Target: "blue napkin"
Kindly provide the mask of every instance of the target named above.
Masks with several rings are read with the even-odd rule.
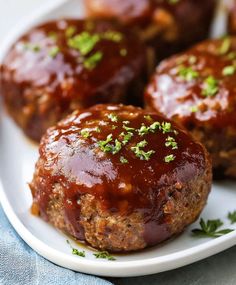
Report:
[[[17,234],[8,221],[0,206],[0,285],[73,285],[112,285],[111,283],[99,278],[71,271],[57,266],[41,257],[28,246]]]

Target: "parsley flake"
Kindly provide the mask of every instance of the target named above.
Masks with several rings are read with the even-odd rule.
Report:
[[[84,61],[84,67],[88,69],[89,70],[91,70],[95,68],[98,63],[99,62],[100,62],[103,56],[102,52],[99,52],[99,51],[95,53],[86,59]]]
[[[72,247],[68,239],[67,241],[66,239],[67,245],[68,243],[72,251],[72,254],[75,255],[82,257],[85,257],[85,251],[80,251],[77,249]]]
[[[120,135],[122,138],[123,136],[122,144],[125,145],[130,141],[133,136],[133,133],[129,132],[125,133],[123,131]]]
[[[116,114],[112,113],[110,113],[110,115],[109,113],[107,117],[113,122],[118,122],[118,116]]]
[[[138,130],[137,130],[139,135],[142,136],[149,133],[150,127],[148,127],[143,124]]]
[[[154,122],[154,123],[150,125],[149,130],[150,128],[150,132],[154,132],[159,129],[161,128],[161,126],[159,122]]]
[[[232,212],[229,212],[227,217],[229,217],[227,218],[231,221],[231,225],[232,224],[236,223],[236,211]]]
[[[166,147],[170,147],[173,149],[171,150],[178,149],[177,143],[173,137],[169,136],[168,136],[166,140],[165,145]]]
[[[86,129],[82,129],[84,130],[81,130],[80,134],[85,138],[88,138],[90,136],[90,132]]]
[[[110,254],[110,253],[106,251],[100,251],[102,252],[97,252],[93,254],[96,258],[106,259],[112,261],[117,260],[111,255]]]
[[[42,49],[41,48],[38,44],[30,43],[26,43],[25,42],[24,47],[26,50],[30,50],[34,52],[38,52]]]
[[[152,121],[153,121],[152,117],[150,115],[146,115],[145,114],[144,119],[151,122]]]
[[[229,76],[234,74],[236,70],[236,68],[232,65],[224,67],[224,69],[222,71],[222,75],[225,76]]]
[[[219,54],[222,55],[227,54],[229,52],[231,45],[231,41],[229,37],[226,37],[223,41],[219,49]]]
[[[175,160],[175,156],[172,154],[165,156],[164,161],[167,163],[169,163]]]
[[[101,141],[99,141],[98,144],[100,148],[103,152],[109,152],[113,154],[115,154],[119,152],[121,150],[122,146],[121,142],[116,139],[114,144],[110,144],[110,141],[111,143],[113,139],[112,138],[112,134],[109,134],[106,139],[107,140]]]
[[[147,146],[148,142],[145,140],[144,140],[140,142],[135,145],[137,146],[131,147],[131,149],[140,160],[144,160],[148,161],[150,159],[151,155],[155,153],[155,151],[154,150],[150,150],[146,152],[145,151],[140,148],[142,148],[146,146]]]
[[[123,164],[127,164],[128,162],[128,161],[125,157],[121,156],[120,158],[120,162]]]
[[[67,28],[65,32],[66,37],[69,38],[73,36],[76,32],[76,27],[74,26],[71,26],[67,27]]]
[[[115,144],[112,148],[112,154],[116,154],[117,153],[121,150],[122,146],[121,142],[116,139],[115,142]]]
[[[190,67],[180,66],[179,69],[178,73],[180,77],[181,77],[185,80],[188,81],[192,81],[194,79],[198,78],[199,74],[198,72],[192,69],[192,67]]]
[[[225,229],[219,230],[223,223],[220,219],[212,220],[208,220],[207,222],[202,219],[201,218],[200,223],[201,228],[192,230],[193,235],[199,237],[206,238],[210,237],[213,238],[217,238],[224,235],[229,233],[233,231],[232,229]]]
[[[55,46],[51,48],[48,53],[50,57],[55,58],[60,51],[60,48],[57,46]]]
[[[98,144],[99,146],[102,151],[107,152],[111,151],[112,148],[111,147],[109,144],[110,141],[111,143],[112,139],[112,134],[109,134],[106,139],[107,140],[99,141]]]
[[[67,42],[69,47],[70,47],[77,50],[84,56],[91,52],[94,48],[97,43],[100,39],[99,35],[97,34],[91,34],[87,32],[83,32],[77,35],[72,38],[69,38]]]
[[[167,122],[162,122],[161,127],[163,134],[173,131],[171,129],[171,126],[172,128],[171,123]]]
[[[123,37],[122,33],[121,33],[117,31],[107,31],[101,35],[103,39],[115,42],[119,43],[117,42],[120,42],[123,38]]]
[[[202,95],[206,97],[210,97],[214,96],[218,93],[219,89],[218,84],[218,80],[217,80],[212,76],[207,77],[204,81],[203,86]]]
[[[189,108],[190,112],[194,113],[198,112],[199,108],[198,110],[198,106],[192,106]]]
[[[124,124],[123,126],[123,130],[124,129],[127,131],[135,131],[135,128],[129,127]]]

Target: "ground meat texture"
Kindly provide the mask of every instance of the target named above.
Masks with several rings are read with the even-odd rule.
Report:
[[[133,28],[139,35],[141,39],[155,47],[158,59],[160,59],[176,52],[180,51],[190,45],[207,38],[215,11],[217,0],[180,0],[176,1],[162,0],[85,0],[85,4],[89,15],[94,17],[103,18],[114,18]]]
[[[146,56],[145,47],[140,43],[139,39],[125,28],[114,22],[103,20],[62,20],[47,23],[32,29],[14,44],[6,56],[1,69],[1,92],[8,110],[11,116],[30,138],[39,141],[42,135],[48,127],[53,125],[63,117],[78,108],[85,108],[98,103],[120,103],[128,101],[136,104],[143,92],[143,76],[145,72]]]
[[[216,40],[209,40],[200,44],[181,54],[172,57],[162,62],[157,68],[147,88],[145,96],[146,107],[159,112],[176,121],[190,131],[195,138],[205,144],[213,159],[213,165],[215,169],[216,177],[223,176],[236,177],[236,129],[235,125],[236,95],[235,83],[236,79],[236,68],[235,64],[236,56],[236,38],[232,37]]]
[[[155,245],[183,231],[185,227],[195,221],[198,217],[206,203],[211,186],[211,163],[208,153],[200,143],[194,141],[190,135],[165,118],[152,112],[147,112],[137,107],[118,105],[98,105],[83,111],[76,111],[47,132],[42,138],[39,151],[40,155],[30,187],[33,195],[33,212],[39,215],[45,220],[69,235],[81,241],[85,241],[95,248],[115,252],[123,252],[132,251]]]

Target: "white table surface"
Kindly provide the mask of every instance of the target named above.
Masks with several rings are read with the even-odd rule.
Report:
[[[145,277],[129,278],[115,278],[110,280],[117,285],[170,285],[236,285],[236,247],[228,250],[215,256],[194,264],[173,271]],[[29,14],[40,6],[49,1],[54,1],[52,0],[0,0],[0,44],[1,46],[1,41],[13,27],[22,20],[25,16]],[[18,285],[24,285],[23,283]]]

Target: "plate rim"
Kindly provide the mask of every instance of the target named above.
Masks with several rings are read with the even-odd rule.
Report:
[[[47,259],[61,266],[78,271],[91,274],[95,274],[100,276],[121,277],[142,276],[157,273],[174,269],[184,266],[209,257],[235,245],[236,245],[236,230],[224,236],[211,240],[205,242],[201,244],[188,249],[169,254],[162,256],[149,258],[142,260],[105,262],[100,260],[79,259],[78,257],[72,256],[50,247],[38,238],[34,236],[26,226],[24,226],[20,219],[14,211],[9,200],[8,199],[0,178],[0,202],[5,214],[15,230],[24,241],[34,250]],[[66,266],[66,262],[70,263],[70,267]],[[157,266],[161,264],[161,269]]]
[[[70,256],[51,247],[38,238],[33,235],[27,227],[23,224],[11,205],[6,193],[7,189],[4,188],[0,178],[0,202],[5,214],[15,230],[24,241],[35,251],[45,258],[61,266],[78,271],[101,276],[120,277],[142,276],[157,273],[174,269],[184,266],[209,257],[235,245],[236,245],[236,230],[233,232],[213,240],[207,241],[201,244],[187,249],[162,256],[149,258],[143,260],[106,262],[99,260],[95,260],[81,259],[72,255]],[[55,0],[44,5],[34,13],[33,13],[10,32],[8,36],[2,44],[0,51],[0,61],[11,44],[20,34],[38,21],[41,17],[59,7],[64,5],[69,0]],[[66,263],[71,265],[66,267]]]

